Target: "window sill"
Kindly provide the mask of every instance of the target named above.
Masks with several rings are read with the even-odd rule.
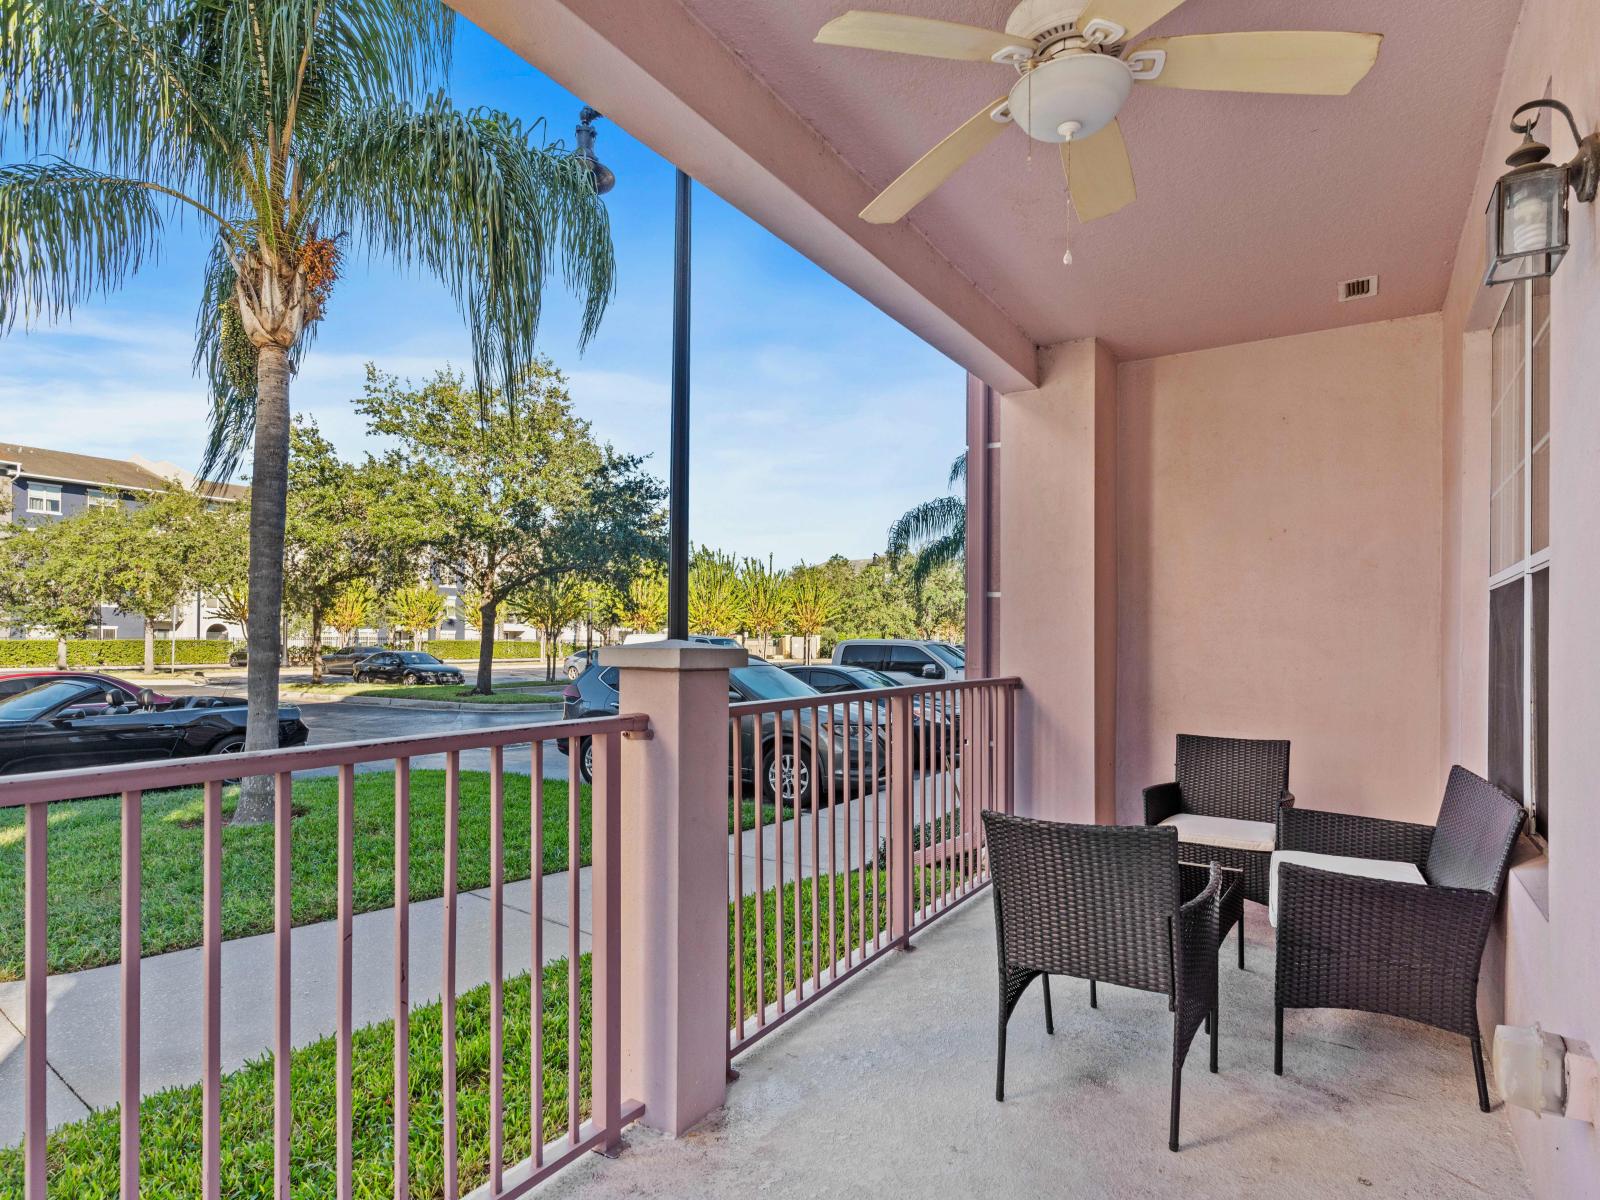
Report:
[[[1510,878],[1514,885],[1519,887],[1534,904],[1545,920],[1549,920],[1549,856],[1527,840],[1520,840],[1510,871]]]

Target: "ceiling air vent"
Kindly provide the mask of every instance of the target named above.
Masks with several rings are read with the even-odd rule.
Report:
[[[1378,291],[1378,276],[1373,275],[1345,281],[1339,284],[1338,301],[1343,302],[1375,296]]]

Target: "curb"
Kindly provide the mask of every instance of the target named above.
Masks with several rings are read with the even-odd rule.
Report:
[[[307,704],[330,704],[405,709],[421,711],[496,712],[516,714],[559,713],[563,707],[562,702],[510,703],[496,704],[437,700],[369,697],[358,694],[347,696],[330,696],[323,694],[284,691],[283,697]]]

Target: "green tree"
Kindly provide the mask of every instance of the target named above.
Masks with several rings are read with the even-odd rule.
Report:
[[[790,597],[786,572],[774,569],[770,556],[766,564],[755,558],[746,558],[740,576],[741,601],[746,629],[761,640],[761,654],[770,654],[772,637],[784,627],[790,616]]]
[[[356,466],[341,460],[310,418],[300,417],[292,425],[284,565],[284,594],[290,610],[306,615],[313,681],[322,680],[322,636],[335,602],[344,590],[358,580],[391,588],[415,580],[417,574],[416,519],[380,465]]]
[[[193,490],[171,485],[140,497],[137,503],[124,502],[112,508],[92,509],[70,520],[99,519],[102,525],[99,541],[106,556],[106,599],[124,611],[142,616],[144,623],[144,670],[155,670],[155,621],[170,619],[181,600],[197,592],[216,592],[243,579],[246,569],[246,512],[237,505],[218,503]]]
[[[732,555],[701,546],[696,550],[691,561],[689,576],[689,622],[692,631],[707,634],[730,635],[738,632],[745,619],[738,564]]]
[[[909,557],[909,577],[913,588],[920,588],[932,572],[942,566],[964,561],[966,542],[966,503],[962,496],[946,495],[919,504],[899,517],[889,530],[887,554],[892,564],[898,568]],[[952,464],[947,484],[953,489],[966,480],[967,456],[964,451]]]
[[[226,585],[216,592],[214,610],[217,616],[225,622],[238,625],[248,633],[249,618],[248,589],[247,580],[243,579]]]
[[[326,620],[340,636],[342,645],[349,645],[361,629],[375,624],[380,608],[378,593],[371,583],[363,579],[350,581],[336,596],[326,612]]]
[[[833,619],[838,607],[839,596],[835,585],[824,570],[801,563],[789,575],[788,584],[790,619],[792,628],[804,641],[804,659],[807,664],[811,662],[812,639],[820,636]]]
[[[582,607],[581,618],[584,622],[586,634],[586,648],[592,648],[596,627],[601,630],[602,644],[604,644],[605,632],[617,624],[623,605],[623,594],[619,587],[607,580],[589,580],[582,585]]]
[[[624,593],[619,614],[622,626],[636,632],[655,632],[663,627],[666,621],[667,591],[665,575],[657,563],[648,563],[630,580]]]
[[[205,471],[233,468],[253,439],[249,585],[257,618],[249,625],[248,749],[276,746],[291,378],[329,302],[345,250],[390,256],[438,277],[467,318],[476,376],[486,386],[512,387],[533,359],[544,282],[555,271],[584,298],[580,338],[592,336],[613,289],[614,262],[607,217],[586,162],[542,141],[542,129],[490,110],[457,108],[437,90],[448,70],[454,14],[436,0],[0,0],[0,91],[15,141],[27,154],[69,147],[82,162],[47,155],[0,167],[0,329],[67,316],[75,304],[119,284],[159,253],[169,221],[199,221],[213,239],[202,282],[196,363],[210,379],[215,405]],[[235,820],[265,820],[272,810],[271,780],[248,780]]]
[[[425,583],[416,583],[392,591],[384,603],[384,611],[391,626],[397,633],[404,631],[410,635],[414,649],[420,649],[422,640],[443,617],[445,610],[445,600],[435,588]]]
[[[625,584],[643,563],[663,557],[663,487],[642,470],[640,459],[620,455],[594,438],[587,423],[574,415],[564,376],[548,359],[539,359],[518,382],[519,402],[502,392],[470,389],[460,374],[442,370],[416,389],[369,367],[365,394],[358,404],[372,432],[397,442],[383,462],[395,481],[394,491],[419,520],[419,542],[438,577],[457,581],[477,597],[479,630],[492,631],[504,601],[541,583],[569,578]],[[481,638],[476,691],[492,692],[493,640]]]
[[[57,640],[57,666],[66,668],[66,639],[83,635],[91,625],[109,587],[105,510],[92,510],[81,518],[50,522],[26,528],[0,539],[0,610],[12,626],[47,629]]]
[[[515,619],[540,630],[546,667],[546,679],[554,679],[560,633],[584,614],[584,583],[571,575],[559,577],[540,577],[507,599],[508,607]]]

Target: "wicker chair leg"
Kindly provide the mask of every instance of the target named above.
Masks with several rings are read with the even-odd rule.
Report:
[[[1242,912],[1238,922],[1238,969],[1245,970],[1245,945],[1244,922]]]
[[[1219,1007],[1215,1002],[1208,1019],[1208,1029],[1210,1040],[1210,1057],[1209,1068],[1211,1073],[1218,1073],[1218,1043]]]
[[[1284,1011],[1282,1005],[1275,1005],[1274,1073],[1280,1077],[1283,1073],[1283,1015]]]
[[[1169,1150],[1175,1152],[1179,1149],[1179,1129],[1182,1062],[1175,1053],[1172,1070],[1169,1134]]]
[[[1491,1105],[1487,1089],[1481,1039],[1480,1035],[1473,1035],[1470,1040],[1480,1110],[1487,1113],[1491,1111]]]
[[[1097,993],[1097,985],[1096,980],[1090,978],[1089,985],[1090,1008],[1098,1008]]]
[[[1003,1010],[998,1025],[998,1039],[995,1096],[997,1102],[1003,1102],[1006,1058],[1007,1022]]]
[[[1047,974],[1041,976],[1043,991],[1046,1030],[1048,1035],[1054,1035],[1053,1014],[1049,978]]]

